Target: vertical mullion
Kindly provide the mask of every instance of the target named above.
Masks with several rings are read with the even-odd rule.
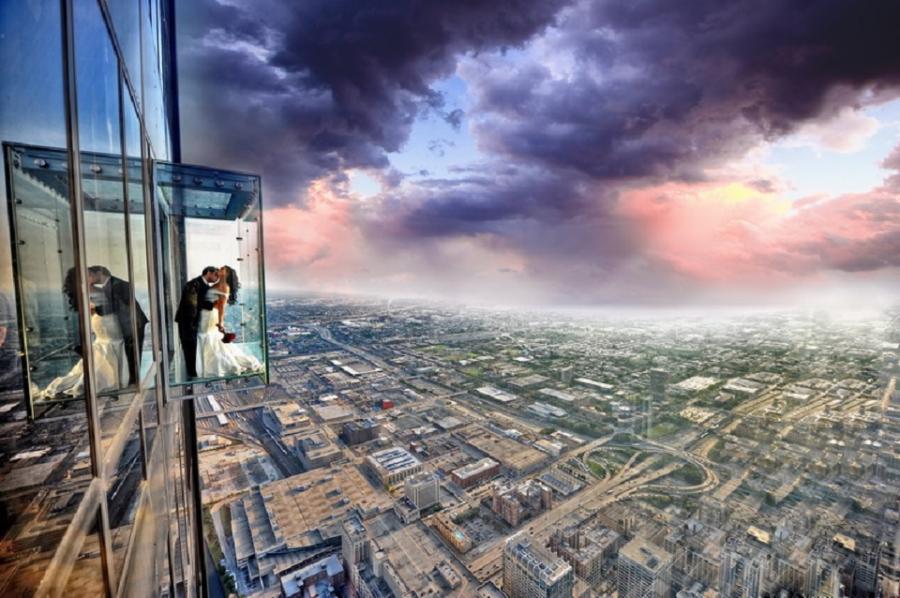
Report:
[[[184,450],[186,457],[187,476],[185,481],[189,480],[188,489],[190,490],[192,519],[191,517],[192,528],[189,533],[193,533],[194,570],[196,574],[196,581],[195,586],[199,588],[198,596],[208,598],[207,569],[204,548],[205,544],[203,534],[201,484],[199,468],[199,460],[196,423],[195,400],[193,395],[183,401],[183,414]]]
[[[70,208],[73,239],[73,254],[76,277],[76,301],[79,319],[79,332],[82,349],[83,384],[91,454],[91,468],[92,476],[101,480],[100,514],[101,518],[100,540],[102,566],[106,595],[110,596],[115,583],[115,577],[111,565],[111,538],[105,500],[106,484],[101,442],[101,434],[96,391],[93,378],[94,366],[87,275],[83,195],[81,183],[81,168],[77,97],[76,64],[74,33],[74,14],[71,0],[61,0],[62,40],[66,132],[68,151],[68,177],[71,201]]]
[[[265,301],[266,292],[265,285],[265,271],[263,227],[262,190],[261,180],[257,177],[256,181],[257,189],[257,270],[256,274],[258,279],[258,298],[260,314],[260,328],[262,355],[264,366],[264,381],[267,385],[270,380],[269,350],[267,330],[267,309]]]
[[[129,293],[132,342],[132,358],[136,368],[134,384],[140,391],[140,349],[137,345],[139,336],[138,331],[133,259],[131,227],[130,219],[131,213],[128,177],[129,165],[127,155],[125,125],[126,90],[124,89],[122,60],[120,56],[117,61],[118,67],[119,114],[120,134],[120,150],[122,165],[123,204],[125,231],[126,257],[128,280],[130,288]]]
[[[19,347],[20,357],[18,361],[24,385],[24,391],[26,398],[26,410],[29,421],[33,421],[36,417],[35,406],[35,397],[32,390],[29,348],[30,344],[29,335],[29,325],[27,320],[26,311],[23,307],[26,303],[21,266],[20,245],[21,241],[18,227],[18,219],[15,206],[18,201],[13,183],[14,157],[16,151],[11,144],[4,142],[2,146],[4,160],[6,160],[5,179],[7,197],[10,239],[12,243],[13,249],[10,253],[16,304],[16,323],[19,334]],[[61,249],[62,243],[61,234],[57,229],[57,244]],[[65,70],[65,62],[63,62],[63,70]]]

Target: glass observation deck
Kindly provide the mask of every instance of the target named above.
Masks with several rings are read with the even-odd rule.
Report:
[[[154,361],[148,318],[155,263],[148,259],[148,240],[155,240],[162,283],[160,310],[167,338],[165,356],[169,386],[247,379],[268,380],[259,176],[163,162],[152,162],[151,184],[144,188],[141,158],[128,159],[124,169],[121,156],[83,152],[80,159],[84,254],[90,302],[95,386],[98,396],[132,392]],[[74,254],[80,246],[73,226],[69,189],[71,182],[65,150],[6,143],[4,149],[7,171],[15,278],[23,364],[31,413],[40,403],[84,399],[83,366]],[[145,205],[144,191],[155,194],[152,205]]]

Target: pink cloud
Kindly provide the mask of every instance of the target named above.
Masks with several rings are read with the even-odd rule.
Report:
[[[363,292],[383,295],[428,296],[463,299],[497,297],[511,292],[526,293],[530,284],[525,275],[527,263],[524,257],[489,234],[415,240],[395,238],[383,214],[394,207],[375,199],[362,199],[327,178],[312,183],[306,192],[304,205],[275,208],[265,211],[267,273],[273,287],[299,288],[324,292]]]
[[[265,214],[266,254],[267,266],[277,281],[294,287],[311,280],[326,287],[322,290],[350,290],[347,281],[357,266],[363,239],[356,222],[353,200],[341,195],[325,180],[318,180],[310,185],[306,193],[306,202],[303,207],[289,206],[267,210]]]
[[[743,284],[766,287],[819,276],[827,271],[860,272],[900,266],[900,194],[886,186],[864,193],[843,195],[832,198],[807,198],[792,204],[771,193],[766,193],[742,184],[701,183],[697,184],[669,184],[632,190],[624,194],[618,210],[624,217],[636,222],[644,237],[647,253],[690,279],[713,284]]]

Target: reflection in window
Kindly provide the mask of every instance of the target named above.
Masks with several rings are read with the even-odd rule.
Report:
[[[165,159],[169,157],[167,140],[165,100],[162,75],[163,71],[160,48],[159,13],[158,1],[148,1],[142,8],[143,96],[143,113],[148,136],[156,158]]]
[[[97,152],[118,154],[120,147],[118,72],[118,62],[97,2],[75,2],[74,7],[75,51],[78,112],[79,144],[81,152]]]
[[[139,30],[140,26],[140,14],[141,2],[137,0],[111,0],[107,2],[118,42],[122,51],[126,69],[139,101],[141,92],[141,58]]]
[[[78,327],[75,272],[72,254],[73,246],[67,194],[66,156],[64,151],[21,147],[9,147],[7,159],[11,169],[20,304],[26,325],[24,337],[32,397],[38,401],[81,397],[83,393],[83,354]],[[147,327],[146,304],[148,300],[146,256],[142,245],[139,257],[142,279],[135,290],[129,280],[129,266],[125,227],[124,198],[120,156],[83,152],[85,227],[92,336],[96,389],[101,393],[117,393],[136,384],[148,365],[138,348],[144,345]],[[134,216],[138,230],[132,242],[144,243],[143,214]],[[132,307],[132,294],[138,298]]]
[[[6,164],[11,173],[11,203],[13,210],[19,305],[24,323],[23,335],[28,365],[29,384],[32,394],[40,398],[48,398],[47,389],[53,380],[70,372],[80,361],[77,350],[79,340],[76,312],[65,291],[64,282],[73,265],[66,157],[66,153],[13,147],[8,147]]]
[[[72,571],[67,580],[65,589],[61,592],[52,592],[56,594],[74,596],[101,596],[106,594],[101,551],[102,550],[100,537],[102,528],[99,510],[93,518],[94,522],[76,558]]]
[[[140,132],[140,124],[134,104],[128,94],[123,94],[126,164],[128,207],[128,219],[130,238],[130,249],[134,298],[136,302],[133,322],[137,327],[133,330],[135,358],[140,365],[138,383],[145,381],[147,371],[152,361],[152,345],[149,326],[144,329],[139,328],[142,320],[139,316],[139,312],[150,314],[150,296],[145,209],[143,193],[142,146]],[[149,381],[152,387],[152,377]]]

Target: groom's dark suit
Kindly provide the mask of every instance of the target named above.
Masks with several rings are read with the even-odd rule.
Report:
[[[132,285],[127,281],[111,276],[99,291],[106,295],[106,304],[97,306],[94,311],[100,316],[115,314],[117,320],[123,336],[129,370],[129,385],[137,384],[139,380],[141,351],[143,347],[145,330],[148,320],[139,303],[135,302],[137,325],[137,338],[135,338],[132,323],[130,305],[132,294]]]
[[[180,341],[185,360],[188,377],[197,377],[196,364],[197,337],[201,311],[213,309],[213,303],[206,300],[206,295],[210,285],[200,276],[187,282],[183,288],[180,302],[175,317],[178,327]]]

